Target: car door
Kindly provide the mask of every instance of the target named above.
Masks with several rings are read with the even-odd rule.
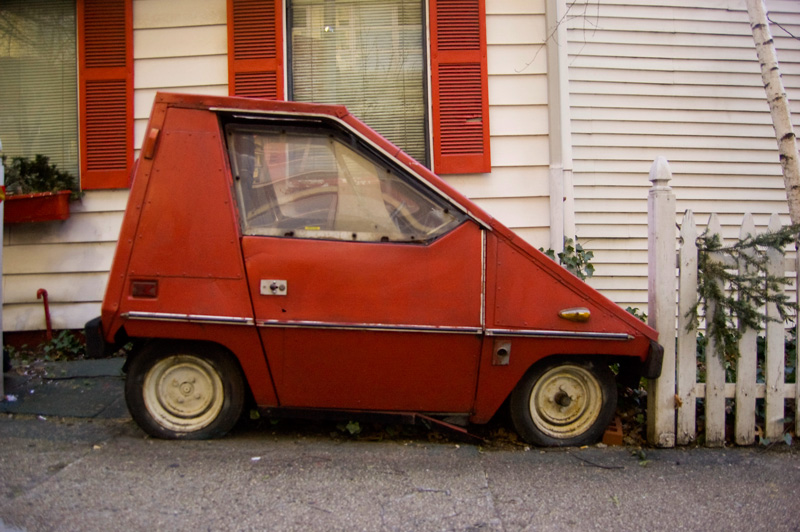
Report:
[[[449,200],[348,131],[301,124],[264,122],[256,124],[228,124],[226,129],[243,229],[242,247],[256,320],[271,368],[280,404],[287,407],[469,413],[474,401],[482,327],[483,234],[481,228]]]

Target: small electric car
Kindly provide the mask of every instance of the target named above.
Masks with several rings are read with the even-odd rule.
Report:
[[[573,276],[339,106],[163,93],[157,94],[132,185],[100,317],[87,323],[88,350],[95,355],[132,343],[126,366],[125,398],[134,420],[150,435],[165,438],[205,438],[223,435],[234,426],[248,400],[267,415],[388,413],[485,424],[505,404],[522,439],[537,445],[579,445],[600,439],[614,415],[617,393],[615,378],[658,377],[662,355],[655,331]]]

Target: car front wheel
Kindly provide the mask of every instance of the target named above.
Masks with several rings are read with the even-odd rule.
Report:
[[[587,360],[562,360],[542,363],[532,368],[523,378],[512,393],[510,404],[512,420],[517,431],[523,439],[532,444],[543,446],[577,446],[593,443],[601,437],[613,418],[616,408],[617,397],[614,377],[607,365]]]
[[[127,405],[133,418],[145,432],[155,437],[170,439],[204,439],[222,436],[232,428],[240,417],[244,404],[244,382],[240,369],[230,355],[215,346],[187,343],[157,343],[146,347],[131,360],[126,377],[125,394]]]

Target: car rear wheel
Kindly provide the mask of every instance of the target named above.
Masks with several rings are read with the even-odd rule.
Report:
[[[170,439],[204,439],[222,436],[232,428],[240,417],[244,403],[244,381],[239,367],[229,354],[214,346],[199,344],[170,342],[150,345],[132,359],[128,368],[125,389],[126,402],[133,418],[145,432],[155,437]]]
[[[512,420],[517,431],[523,439],[532,444],[544,446],[575,446],[593,443],[601,437],[610,423],[616,410],[617,395],[614,377],[607,365],[586,360],[563,360],[536,365],[525,375],[512,393],[510,407]]]

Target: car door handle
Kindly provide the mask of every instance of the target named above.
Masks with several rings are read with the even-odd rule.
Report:
[[[286,280],[266,279],[262,279],[260,282],[260,295],[267,295],[286,296],[288,291],[288,284]]]

